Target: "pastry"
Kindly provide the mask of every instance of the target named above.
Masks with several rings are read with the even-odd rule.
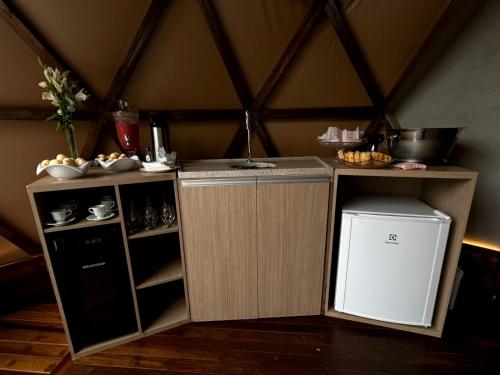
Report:
[[[61,161],[57,159],[52,159],[51,161],[50,159],[49,165],[55,165],[62,164],[62,161]]]
[[[58,154],[56,157],[56,159],[62,162],[65,158],[67,158],[69,157],[64,154]]]
[[[46,159],[41,162],[42,167],[45,167],[49,165],[50,160]]]
[[[86,163],[86,160],[82,158],[76,158],[74,162],[76,166],[80,167],[82,165]]]
[[[75,164],[73,159],[71,158],[64,158],[62,162],[63,165],[74,166]]]

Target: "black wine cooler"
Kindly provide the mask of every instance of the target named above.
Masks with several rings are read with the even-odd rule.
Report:
[[[89,228],[58,232],[47,236],[47,244],[70,334],[75,352],[85,347],[113,338],[138,331],[135,315],[132,294],[123,244],[121,230],[119,225],[106,225],[99,227]]]

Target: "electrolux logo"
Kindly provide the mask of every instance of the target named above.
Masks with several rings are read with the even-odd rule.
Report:
[[[400,243],[397,240],[398,235],[396,234],[389,234],[388,236],[388,240],[385,241],[386,244],[397,245]]]

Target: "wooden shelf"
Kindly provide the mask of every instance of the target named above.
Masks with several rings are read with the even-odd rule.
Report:
[[[103,350],[110,347],[129,342],[136,339],[140,338],[141,335],[138,331],[133,333],[122,336],[110,339],[96,344],[85,347],[75,353],[74,357],[75,359],[84,356],[92,354]]]
[[[143,271],[145,276],[140,282],[136,284],[136,289],[142,289],[153,286],[172,281],[178,280],[183,278],[182,262],[180,256],[175,258],[168,261],[163,264],[159,265],[152,265],[152,269]]]
[[[168,302],[158,302],[154,307],[159,310],[150,314],[149,320],[143,321],[143,330],[145,334],[150,334],[173,327],[188,321],[188,316],[186,302],[183,292],[174,297]],[[164,296],[164,298],[168,298],[168,296]]]
[[[168,228],[160,227],[150,230],[143,230],[139,232],[129,235],[128,234],[128,239],[135,239],[153,236],[170,233],[178,232],[178,227],[176,226],[174,227]]]
[[[120,216],[118,215],[110,219],[101,221],[90,221],[85,218],[70,224],[62,226],[54,227],[43,229],[43,233],[50,233],[70,230],[83,228],[99,226],[112,224],[116,224],[120,223]]]

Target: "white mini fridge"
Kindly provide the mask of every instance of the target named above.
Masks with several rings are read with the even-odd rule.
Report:
[[[335,310],[353,315],[390,322],[428,327],[432,325],[433,313],[451,220],[449,216],[427,205],[414,197],[381,196],[359,196],[345,204],[342,209],[341,231],[334,303]]]

